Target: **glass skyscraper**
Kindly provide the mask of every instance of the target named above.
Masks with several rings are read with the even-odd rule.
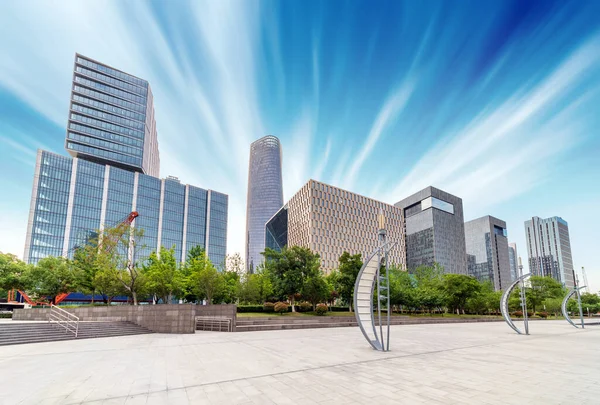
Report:
[[[491,216],[485,216],[465,223],[465,236],[468,270],[468,274],[483,282],[490,281],[497,291],[507,289],[512,280],[511,275],[509,251],[506,227],[506,222]]]
[[[247,271],[251,273],[263,260],[262,253],[265,247],[265,224],[283,205],[282,170],[282,155],[280,142],[277,137],[269,135],[251,143],[250,151],[246,221],[246,263]]]
[[[202,246],[215,266],[224,265],[226,250],[228,195],[183,184],[176,177],[158,178],[159,168],[158,152],[151,92],[147,82],[77,54],[66,146],[72,157],[60,156],[50,152],[38,150],[24,256],[27,262],[34,263],[47,256],[71,256],[74,247],[83,244],[99,230],[118,224],[134,210],[139,214],[131,226],[145,230],[135,252],[119,252],[134,258],[138,264],[162,246],[169,248],[174,247],[177,260],[184,261],[187,253],[194,246]],[[125,146],[128,142],[135,142],[133,149]]]
[[[537,217],[533,217],[532,219],[525,222],[526,241],[529,260],[529,269],[532,274],[538,276],[549,276],[554,278],[559,281],[568,288],[574,287],[574,273],[569,234],[568,223],[563,219],[559,217],[553,217],[544,219]]]
[[[511,281],[515,281],[518,277],[519,273],[518,264],[518,258],[517,247],[516,243],[509,243],[508,246],[509,256],[509,260],[511,276]]]
[[[160,163],[152,92],[148,82],[76,53],[71,94],[70,110],[65,147],[72,156],[127,169],[158,177]]]

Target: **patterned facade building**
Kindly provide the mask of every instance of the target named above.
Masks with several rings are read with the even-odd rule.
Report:
[[[508,243],[509,260],[511,276],[512,281],[516,280],[519,276],[518,260],[518,256],[517,247],[516,243]]]
[[[421,265],[431,266],[435,263],[442,265],[446,273],[467,274],[464,222],[462,199],[430,186],[398,202],[394,205],[402,210],[405,221],[406,253],[406,267],[410,271]]]
[[[190,248],[199,245],[204,248],[215,265],[221,265],[225,261],[227,226],[228,198],[225,194],[180,183],[177,178],[158,179],[160,164],[152,94],[148,82],[80,55],[76,54],[72,87],[70,111],[65,144],[67,151],[74,157],[66,157],[40,150],[37,155],[24,256],[24,260],[32,264],[47,256],[71,256],[74,248],[84,243],[100,230],[118,224],[134,210],[139,214],[131,226],[144,230],[144,235],[134,252],[121,252],[141,263],[155,250],[174,247],[177,259],[183,262]]]
[[[377,215],[382,209],[386,220],[387,240],[397,242],[388,259],[389,263],[404,267],[404,241],[402,237],[403,225],[402,211],[396,207],[335,187],[311,179],[266,223],[266,246],[279,251],[285,246],[300,246],[307,247],[321,256],[321,270],[327,273],[337,268],[339,258],[344,251],[354,254],[362,254],[363,261],[378,245],[378,228]]]
[[[277,137],[269,135],[252,143],[250,149],[248,184],[246,222],[246,266],[248,272],[253,273],[255,268],[263,261],[262,253],[265,247],[265,224],[283,205],[282,170],[282,155],[280,142]]]
[[[574,287],[574,273],[569,234],[568,223],[560,217],[553,217],[544,219],[537,217],[533,217],[532,219],[525,222],[526,241],[529,261],[529,270],[533,275],[542,276],[549,276],[554,278],[568,288]]]
[[[485,216],[465,223],[465,236],[468,270],[468,274],[483,282],[491,282],[496,291],[505,290],[511,283],[511,273],[508,242],[505,222],[491,216]]]

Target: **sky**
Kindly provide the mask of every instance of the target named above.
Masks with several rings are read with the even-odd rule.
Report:
[[[575,270],[585,266],[592,291],[600,291],[600,266],[598,242],[600,187],[600,3],[596,1],[319,1],[80,1],[0,1],[0,251],[23,254],[37,148],[63,154],[74,56],[77,52],[149,81],[154,95],[161,161],[161,178],[172,174],[187,183],[229,194],[228,253],[243,252],[249,143],[270,133],[282,141],[285,201],[311,178],[392,204],[430,184],[462,198],[466,221],[488,214],[506,220],[509,241],[515,242],[527,268],[524,221],[534,216],[560,216],[568,222]]]

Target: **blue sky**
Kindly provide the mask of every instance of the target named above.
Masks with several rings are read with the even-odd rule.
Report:
[[[575,268],[585,266],[594,291],[600,289],[597,231],[600,227],[600,52],[600,2],[504,1],[393,1],[389,2],[327,1],[168,1],[157,2],[57,1],[0,1],[0,220],[0,250],[22,255],[37,147],[63,154],[74,53],[78,52],[148,80],[153,89],[161,155],[161,176],[176,175],[184,182],[230,194],[228,252],[243,252],[249,143],[266,134],[278,135],[283,144],[285,200],[311,177],[391,204],[430,184],[462,197],[466,220],[489,214],[507,221],[510,241],[515,241],[526,263],[524,221],[532,216],[560,216],[569,222]]]

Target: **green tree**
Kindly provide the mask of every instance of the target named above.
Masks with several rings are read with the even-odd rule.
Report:
[[[49,297],[52,304],[56,302],[56,298],[59,294],[71,292],[75,290],[76,284],[78,278],[74,267],[70,261],[62,257],[47,257],[40,260],[36,266],[30,267],[26,275],[31,293],[38,298],[45,297]]]
[[[327,300],[331,306],[335,301],[339,296],[340,284],[340,274],[339,270],[334,270],[325,276],[325,281],[327,284],[329,290]]]
[[[395,266],[391,266],[389,269],[390,287],[390,302],[392,306],[398,306],[402,312],[406,308],[413,310],[419,306],[418,300],[416,298],[416,281],[413,275]]]
[[[317,304],[328,299],[330,292],[329,287],[324,278],[321,274],[315,274],[308,277],[305,282],[302,288],[302,295],[304,299],[311,303],[313,307],[313,311],[315,310]]]
[[[555,317],[556,316],[562,311],[562,304],[563,298],[547,298],[543,301],[542,305],[545,306],[545,310],[548,312],[553,313]]]
[[[162,299],[163,303],[167,304],[171,302],[174,296],[182,293],[184,286],[184,275],[178,265],[175,255],[175,248],[167,249],[161,246],[159,255],[155,252],[151,253],[146,263],[143,267],[143,273],[146,280],[146,288],[148,292]]]
[[[414,290],[413,303],[431,312],[433,310],[444,306],[445,300],[444,290],[442,286],[443,280],[443,267],[436,263],[435,262],[433,266],[420,266],[413,270],[412,274],[414,278],[415,286]]]
[[[108,247],[114,247],[107,241],[103,249],[99,241],[111,231],[107,231],[106,235],[101,231],[97,231],[96,236],[88,240],[84,245],[77,248],[74,253],[73,264],[78,271],[78,275],[77,286],[80,291],[91,294],[91,302],[94,303],[95,295],[99,290],[96,281],[96,276],[99,272],[103,272],[103,276],[98,278],[106,282],[105,276],[109,274],[115,275],[117,274],[108,270],[115,269],[117,265],[117,255]]]
[[[245,268],[244,261],[240,254],[241,253],[236,253],[232,255],[227,255],[225,261],[225,271],[235,273],[239,276],[246,273]]]
[[[447,305],[458,313],[464,312],[467,300],[475,296],[479,293],[481,286],[477,279],[473,277],[461,274],[445,274],[443,277],[443,287],[447,302]]]
[[[106,304],[110,305],[115,296],[127,294],[122,284],[119,280],[119,275],[117,270],[111,266],[99,269],[95,274],[94,279],[94,284],[98,293],[101,294]]]
[[[537,308],[541,306],[543,301],[548,298],[558,298],[564,296],[564,291],[561,283],[551,277],[531,276],[529,281],[530,281],[531,288],[527,292],[527,302],[535,314]]]
[[[263,254],[266,260],[266,268],[268,273],[271,278],[275,294],[279,296],[284,296],[288,298],[292,307],[292,312],[295,312],[294,303],[295,295],[301,292],[305,282],[310,277],[319,274],[320,260],[319,255],[312,252],[309,248],[294,246],[292,247],[284,247],[280,252],[267,248]]]
[[[226,271],[220,273],[222,281],[221,287],[214,296],[215,302],[229,304],[237,302],[240,283],[240,274],[236,271]]]
[[[350,255],[348,252],[344,251],[339,259],[339,265],[338,269],[339,273],[339,289],[338,294],[346,305],[348,305],[349,311],[352,311],[352,306],[354,293],[354,289],[357,277],[363,265],[360,254]]]
[[[208,305],[212,304],[213,297],[219,294],[223,284],[223,278],[210,261],[203,250],[201,254],[189,257],[186,263],[188,278],[187,282],[191,291],[198,299],[206,299]]]
[[[25,275],[28,269],[28,265],[21,261],[15,255],[0,253],[0,291],[4,292],[10,290],[15,289],[22,290],[27,288]]]

